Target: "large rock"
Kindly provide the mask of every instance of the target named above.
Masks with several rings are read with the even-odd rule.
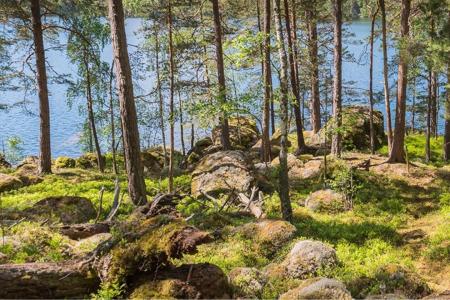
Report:
[[[343,283],[334,279],[324,278],[313,278],[309,279],[304,282],[298,287],[294,289],[290,290],[284,294],[280,296],[280,300],[308,299],[329,299],[350,300],[352,299],[351,295]]]
[[[62,196],[60,197],[49,197],[39,201],[29,208],[24,211],[30,218],[37,219],[49,219],[58,221],[64,224],[74,224],[87,222],[96,217],[96,211],[91,201],[87,198],[72,196]]]
[[[3,154],[0,154],[0,168],[11,168],[11,164],[8,162]]]
[[[229,129],[230,141],[232,148],[242,150],[250,149],[259,139],[260,135],[258,128],[255,121],[248,117],[236,117],[228,119]],[[221,144],[222,129],[221,126],[216,126],[212,131],[212,139],[214,144],[219,145]]]
[[[97,155],[94,153],[85,153],[77,159],[76,160],[76,166],[77,168],[88,169],[98,168],[98,164]],[[104,155],[102,155],[100,159],[102,160],[104,166],[105,162],[106,164],[106,159]]]
[[[192,195],[197,196],[201,195],[203,191],[213,195],[234,191],[237,192],[248,192],[255,180],[251,170],[251,164],[247,159],[244,152],[236,150],[230,150],[228,151],[221,151],[205,156],[198,164],[192,174],[191,191]]]
[[[54,164],[56,168],[74,168],[76,164],[76,160],[72,158],[64,156],[60,156],[62,157],[58,157],[55,161]]]
[[[368,107],[360,106],[348,106],[343,108],[342,115],[343,141],[343,147],[349,150],[356,149],[361,150],[370,149],[370,112]],[[384,121],[382,112],[378,111],[374,111],[375,150],[379,148],[385,143],[386,138],[384,130]],[[318,134],[312,135],[305,139],[307,145],[313,148],[324,148],[323,144],[325,131],[334,123],[333,119],[331,119]],[[330,141],[327,142],[327,149],[331,145]]]
[[[187,154],[183,159],[180,165],[181,167],[192,171],[195,167],[198,162],[205,156],[222,150],[221,145],[214,145],[212,139],[208,137],[206,137],[197,141],[192,149],[189,150]]]
[[[255,268],[239,267],[230,271],[229,275],[230,282],[233,288],[234,292],[234,298],[254,299],[258,299],[262,298],[262,293],[265,285],[267,284],[268,280],[264,273]]]
[[[319,190],[312,193],[306,198],[305,203],[305,207],[313,211],[319,211],[333,213],[344,211],[346,208],[345,196],[341,194],[330,189],[326,189],[324,190]]]
[[[337,262],[336,251],[329,246],[319,241],[305,240],[296,243],[282,263],[286,275],[292,278],[303,279],[315,274],[321,269],[335,265]]]
[[[0,193],[12,190],[18,189],[24,185],[24,183],[16,176],[14,176],[7,174],[0,173]]]
[[[159,176],[163,174],[165,170],[164,166],[168,167],[169,161],[170,149],[166,149],[166,158],[164,155],[164,148],[161,146],[157,146],[141,151],[141,157],[142,163],[144,167],[144,173],[151,176]],[[174,150],[174,167],[177,169],[182,159],[182,154],[178,151]]]
[[[282,220],[273,220],[268,219],[246,224],[237,230],[245,236],[252,239],[256,242],[261,253],[269,256],[273,254],[282,247],[294,237],[296,232],[296,228],[290,223],[286,221]]]
[[[294,183],[298,181],[306,180],[316,178],[320,176],[322,172],[322,168],[323,162],[319,159],[315,159],[305,162],[298,158],[294,154],[288,153],[287,159],[288,171],[288,175],[290,180]],[[279,156],[271,162],[271,167],[279,167]]]

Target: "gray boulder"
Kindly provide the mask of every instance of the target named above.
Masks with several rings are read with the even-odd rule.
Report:
[[[346,207],[345,202],[345,197],[341,194],[330,189],[323,190],[319,190],[312,193],[306,198],[305,203],[305,207],[313,211],[318,211],[332,213],[337,212],[344,211]]]
[[[233,288],[235,298],[261,298],[264,287],[268,281],[266,276],[262,272],[255,268],[238,267],[230,271],[229,275],[230,282]]]
[[[307,299],[329,299],[350,300],[352,299],[351,295],[343,283],[334,279],[324,278],[313,278],[309,279],[304,282],[298,287],[294,289],[290,290],[284,294],[280,296],[280,300]]]

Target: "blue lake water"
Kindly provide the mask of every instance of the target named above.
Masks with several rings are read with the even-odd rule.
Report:
[[[79,104],[83,104],[84,100],[80,99],[80,103],[75,103],[71,110],[67,104],[66,99],[66,85],[49,84],[51,116],[51,137],[52,153],[54,157],[65,155],[74,157],[80,155],[81,149],[79,142],[80,133],[85,117],[80,115],[77,108]],[[29,103],[24,107],[14,107],[6,111],[0,111],[0,143],[13,136],[20,137],[23,142],[23,155],[36,155],[39,150],[39,126],[37,97],[33,96],[26,99]],[[357,61],[343,61],[343,78],[345,82],[354,81],[352,88],[345,83],[344,89],[367,90],[369,82],[369,69],[367,51],[367,41],[370,30],[370,23],[363,21],[358,21],[347,26],[348,31],[353,34],[352,38],[347,38],[344,45],[349,53],[353,54]],[[58,73],[66,73],[75,74],[75,67],[71,65],[68,59],[60,52],[49,50],[46,53],[49,62]],[[375,42],[374,71],[374,90],[379,92],[383,90],[382,56],[380,40]],[[127,19],[126,26],[128,43],[132,45],[138,45],[143,38],[139,30],[142,23],[141,19]],[[23,92],[0,92],[0,103],[13,104],[24,99]],[[112,60],[111,47],[107,46],[103,54],[103,59],[108,62]],[[141,83],[141,86],[153,87],[153,76],[149,74],[148,79]],[[383,105],[378,103],[377,108],[384,112]],[[129,50],[131,54],[136,48],[131,46]],[[395,49],[389,49],[390,56],[394,53]],[[65,34],[61,33],[61,40],[65,40]],[[359,96],[360,100],[365,101],[364,97]],[[363,41],[363,43],[354,43],[357,41]],[[349,97],[348,99],[356,100]]]

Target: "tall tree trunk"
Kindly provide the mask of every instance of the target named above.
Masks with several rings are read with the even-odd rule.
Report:
[[[110,71],[109,92],[109,106],[111,133],[111,146],[113,165],[113,172],[117,177],[118,173],[117,159],[116,150],[115,126],[114,113],[114,107],[113,78],[114,66],[114,62],[113,60]]]
[[[296,153],[303,153],[306,147],[303,134],[303,128],[300,109],[301,105],[300,92],[299,94],[298,83],[296,79],[296,74],[294,56],[294,51],[293,42],[292,35],[293,37],[290,19],[289,6],[288,0],[284,0],[285,21],[286,27],[286,32],[288,44],[288,55],[290,70],[290,78],[292,91],[295,98],[295,102],[293,106],[294,115],[296,124],[297,146]]]
[[[444,160],[446,161],[450,161],[450,63],[448,63],[447,66],[447,90],[445,106],[445,120],[444,139]],[[450,11],[449,13],[449,20],[450,18]]]
[[[311,87],[310,86],[311,93],[311,121],[312,129],[313,133],[318,133],[321,127],[320,97],[319,84],[319,74],[318,51],[318,39],[317,28],[316,11],[315,2],[311,1],[310,5],[314,7],[308,7],[306,11],[306,16],[308,32],[308,48],[311,70],[310,69]]]
[[[370,144],[371,154],[375,154],[375,140],[374,123],[373,106],[374,108],[373,91],[373,69],[374,47],[374,34],[376,17],[378,13],[378,7],[375,12],[372,14],[371,19],[370,45],[370,71],[369,78],[370,76],[369,83],[369,95],[370,115],[369,119],[370,129]]]
[[[383,72],[384,88],[385,104],[387,124],[388,148],[389,149],[393,148],[392,147],[393,134],[392,127],[392,123],[390,105],[389,82],[388,75],[389,77],[388,64],[387,42],[386,15],[385,4],[384,0],[379,0],[379,6],[381,14],[382,28],[382,38],[383,60]]]
[[[264,69],[263,73],[264,77],[264,93],[263,116],[263,126],[262,143],[262,162],[269,162],[271,159],[270,140],[270,136],[269,132],[270,128],[270,115],[271,93],[271,78],[272,74],[271,69],[270,46],[270,36],[271,14],[270,0],[264,0],[264,52],[263,65]]]
[[[437,95],[437,77],[438,77],[435,71],[433,70],[431,74],[431,101],[430,106],[431,104],[431,108],[430,117],[431,115],[430,126],[431,134],[435,136],[436,137],[437,136],[438,120]]]
[[[280,101],[281,139],[280,146],[281,148],[279,156],[280,163],[279,174],[279,189],[282,214],[284,220],[291,221],[292,219],[292,210],[289,195],[289,184],[287,160],[287,150],[288,128],[288,81],[287,76],[288,70],[286,52],[284,42],[284,38],[282,30],[282,23],[280,13],[280,0],[274,0],[274,8],[275,26],[277,38],[277,45],[281,64],[280,77],[280,87],[281,97]]]
[[[412,97],[411,114],[411,131],[414,135],[415,131],[415,122],[416,104],[417,89],[416,86],[416,77],[414,77],[413,82],[413,93]]]
[[[184,128],[183,111],[183,107],[181,95],[180,88],[178,88],[179,110],[180,118],[179,123],[180,121],[180,140],[182,148],[182,151],[183,157],[186,153],[185,149],[184,132]]]
[[[426,162],[429,162],[431,158],[431,153],[430,142],[432,127],[431,115],[432,111],[432,100],[433,94],[432,89],[433,91],[432,77],[433,77],[431,69],[430,69],[428,73],[428,94],[427,101],[426,122],[426,135],[425,154],[425,158]]]
[[[137,205],[142,205],[147,202],[146,195],[146,190],[140,154],[140,143],[135,104],[131,71],[129,61],[125,31],[123,5],[121,0],[108,0],[109,19],[110,23],[117,84],[118,88],[123,134],[123,143],[128,181],[128,191],[132,202]]]
[[[172,193],[174,189],[173,180],[174,158],[174,104],[174,91],[175,87],[174,76],[175,69],[174,62],[173,34],[173,28],[172,11],[171,0],[168,0],[168,13],[167,18],[169,34],[169,78],[170,88],[169,108],[170,136],[170,142],[169,165],[169,183],[168,192]]]
[[[162,92],[160,69],[159,52],[160,52],[159,35],[159,26],[156,26],[154,34],[155,38],[155,55],[156,73],[157,85],[159,104],[159,120],[161,131],[161,135],[163,146],[164,164],[166,168],[168,159],[167,150],[165,130],[164,104]]]
[[[190,145],[190,149],[193,149],[195,144],[195,133],[194,120],[191,120],[191,128]]]
[[[338,157],[341,157],[342,147],[342,136],[340,131],[342,124],[342,0],[332,0],[333,4],[334,26],[334,69],[333,92],[333,115],[335,126],[332,138],[331,152]]]
[[[226,95],[225,75],[224,68],[223,50],[222,43],[222,29],[220,17],[220,12],[218,0],[211,0],[213,5],[214,25],[215,35],[216,57],[217,69],[218,75],[219,97],[220,105],[222,106],[227,102]],[[222,129],[222,134],[221,139],[222,147],[226,150],[231,148],[229,133],[229,129],[227,113],[223,112],[220,117],[220,121]]]
[[[389,163],[404,163],[405,161],[404,141],[405,137],[405,122],[406,100],[407,76],[408,66],[406,60],[406,53],[407,49],[401,48],[398,69],[398,81],[396,110],[394,134],[390,156],[388,160]],[[407,39],[409,32],[410,0],[402,0],[401,19],[401,35],[402,39]]]
[[[98,137],[95,123],[95,119],[93,105],[91,78],[90,70],[87,55],[87,49],[84,49],[84,54],[83,60],[86,71],[86,94],[88,114],[89,124],[96,151],[97,161],[98,167],[100,172],[104,173],[104,161],[102,158],[101,150]]]
[[[32,25],[36,65],[39,101],[40,119],[40,147],[39,168],[39,173],[43,174],[46,173],[51,173],[51,155],[50,132],[50,117],[49,104],[47,80],[45,54],[45,50],[43,40],[43,36],[41,20],[40,0],[31,0]]]

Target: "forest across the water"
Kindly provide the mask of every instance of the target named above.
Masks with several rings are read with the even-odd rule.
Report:
[[[210,0],[199,1],[161,0],[3,0],[0,5],[0,298],[198,299],[450,299],[450,2],[446,0]]]

